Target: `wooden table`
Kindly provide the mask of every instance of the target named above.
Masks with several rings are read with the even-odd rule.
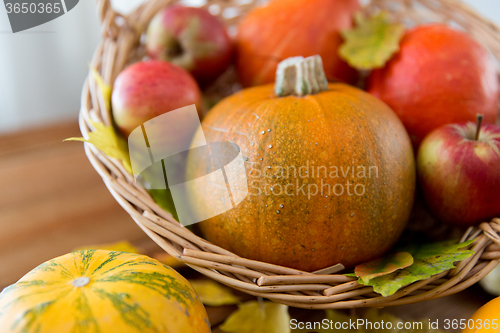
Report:
[[[82,144],[78,142],[62,142],[66,137],[81,136],[76,121],[53,125],[0,136],[0,289],[14,282],[30,270],[46,260],[67,253],[79,246],[127,240],[148,251],[155,251],[159,249],[139,228],[115,201],[109,193],[98,175],[91,166],[84,153]],[[492,298],[481,290],[477,285],[463,292],[446,298],[411,305],[388,308],[388,311],[408,320],[425,319],[467,319],[482,305]],[[211,321],[215,324],[222,321],[235,307],[208,308]],[[306,319],[311,316],[311,312],[299,310],[298,314]],[[222,332],[215,328],[213,332]]]

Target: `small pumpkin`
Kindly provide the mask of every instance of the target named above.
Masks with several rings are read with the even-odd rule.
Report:
[[[244,157],[249,193],[235,208],[200,223],[201,229],[208,240],[241,256],[308,271],[312,271],[339,263],[349,266],[377,257],[390,248],[397,241],[407,222],[413,204],[416,178],[415,163],[410,139],[401,122],[392,110],[376,98],[360,90],[341,83],[328,84],[319,56],[304,59],[300,57],[287,59],[278,66],[276,85],[267,85],[246,89],[225,99],[213,108],[201,123],[207,142],[233,142],[239,146]],[[203,188],[193,183],[193,209],[204,211],[223,211],[225,203],[214,193],[204,193]],[[202,163],[189,163],[188,178],[195,179],[208,172]],[[213,145],[212,156],[229,156],[223,145]],[[239,194],[232,192],[233,199]]]
[[[500,331],[500,296],[483,305],[480,309],[476,311],[470,319],[465,322],[465,325],[460,324],[460,328],[463,328],[461,333],[483,333],[496,332]]]
[[[174,270],[146,256],[121,252],[115,252],[100,250],[81,250],[53,259],[35,268],[16,283],[4,289],[0,295],[0,326],[2,332],[23,333],[117,332],[124,333],[210,332],[206,311],[190,284]]]
[[[351,84],[357,78],[357,72],[346,64],[338,55],[338,49],[343,41],[340,31],[352,27],[354,14],[359,8],[359,0],[274,0],[265,6],[256,8],[246,15],[238,25],[238,33],[236,39],[236,66],[240,81],[245,87],[260,85],[273,82],[278,63],[287,58],[295,56],[312,56],[318,54],[323,58],[326,75],[329,80],[340,80]]]

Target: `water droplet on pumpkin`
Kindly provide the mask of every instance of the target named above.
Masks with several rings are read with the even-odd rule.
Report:
[[[264,158],[260,158],[261,162],[263,159]]]
[[[353,211],[350,215],[352,218],[354,216],[354,212]]]
[[[282,204],[280,204],[280,208],[283,208],[285,206]]]
[[[272,129],[268,129],[267,132],[270,132],[271,130]]]
[[[265,134],[265,131],[261,131],[261,134]]]
[[[270,187],[270,190],[273,191],[275,189],[272,187]]]
[[[271,169],[271,166],[268,166],[268,169]]]
[[[268,144],[268,148],[272,148],[272,147],[271,143],[269,146]]]
[[[280,211],[278,210],[275,212],[278,214],[280,214]]]
[[[315,143],[315,145],[318,145],[318,143]]]

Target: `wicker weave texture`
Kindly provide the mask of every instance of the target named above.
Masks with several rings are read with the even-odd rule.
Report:
[[[120,161],[108,157],[90,144],[85,144],[85,151],[91,163],[117,201],[129,214],[141,229],[167,252],[201,273],[222,283],[249,294],[266,298],[284,304],[301,308],[318,309],[339,309],[365,307],[380,307],[412,303],[441,297],[458,292],[477,282],[497,266],[500,260],[500,218],[470,229],[463,235],[462,240],[477,239],[471,247],[477,254],[457,264],[456,268],[407,286],[391,296],[383,297],[373,291],[372,287],[361,286],[356,279],[336,273],[336,266],[318,272],[310,273],[242,258],[210,243],[181,226],[169,213],[160,208],[143,188],[135,184],[134,177],[126,171]],[[163,7],[178,2],[174,0],[149,0],[128,16],[122,16],[113,11],[108,0],[97,0],[98,15],[102,23],[102,39],[94,54],[91,65],[100,72],[105,82],[112,84],[115,78],[126,65],[140,59],[145,55],[141,37],[152,17]],[[391,13],[394,19],[409,26],[431,22],[442,22],[465,30],[482,43],[500,60],[500,29],[456,0],[372,0],[361,2],[365,11],[370,12],[383,9]],[[83,87],[79,120],[82,133],[85,137],[93,130],[92,122],[112,123],[110,111],[106,105],[106,101],[93,78],[90,74]],[[241,17],[263,1],[241,0],[208,0],[204,6],[225,21],[231,32],[235,32],[235,25]],[[208,91],[226,95],[235,82],[234,72],[228,71],[219,78]]]

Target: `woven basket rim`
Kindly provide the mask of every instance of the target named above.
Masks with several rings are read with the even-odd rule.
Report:
[[[179,224],[170,213],[166,212],[154,202],[145,189],[135,185],[134,177],[126,171],[121,162],[107,156],[92,145],[84,143],[85,153],[113,196],[146,234],[169,254],[199,272],[219,282],[251,295],[263,297],[282,304],[309,309],[339,309],[365,307],[381,307],[413,303],[450,295],[467,288],[481,279],[497,266],[500,261],[500,217],[474,227],[470,227],[462,237],[461,241],[476,240],[468,247],[477,253],[458,263],[455,269],[449,270],[409,285],[387,298],[374,292],[373,288],[359,284],[356,278],[338,274],[339,267],[335,266],[313,273],[242,258],[199,237]],[[140,36],[155,13],[176,0],[150,0],[125,17],[113,11],[109,0],[96,0],[99,17],[102,23],[102,39],[92,58],[91,67],[99,71],[105,82],[112,83],[120,71],[141,52]],[[500,61],[500,28],[479,15],[462,3],[455,0],[373,0],[365,10],[372,11],[396,2],[409,6],[413,3],[438,3],[444,11],[451,11],[457,15],[454,21],[470,23],[469,29],[475,34],[479,34],[494,56]],[[106,99],[98,88],[93,76],[89,73],[83,87],[79,120],[81,132],[87,138],[93,124],[98,121],[111,126],[112,120]],[[225,8],[233,3],[229,0],[208,0],[206,6],[215,4]],[[252,8],[257,0],[238,6],[242,14]],[[238,18],[225,19],[227,24],[234,24]]]

